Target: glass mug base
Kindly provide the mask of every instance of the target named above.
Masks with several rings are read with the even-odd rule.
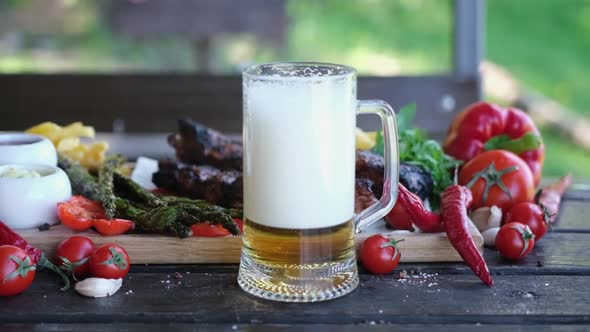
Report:
[[[355,255],[353,221],[349,220],[343,223],[328,227],[308,229],[288,229],[265,226],[245,218],[242,255],[238,279],[239,284],[247,293],[267,299],[290,302],[312,302],[328,300],[342,296],[354,290],[358,283],[358,275]]]
[[[353,291],[359,284],[355,255],[341,261],[317,264],[282,265],[278,264],[268,265],[259,263],[250,257],[242,253],[238,279],[238,283],[243,290],[255,296],[270,300],[289,302],[316,302],[334,299],[345,295]]]

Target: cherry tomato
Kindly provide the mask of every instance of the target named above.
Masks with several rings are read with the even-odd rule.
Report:
[[[57,247],[55,257],[55,264],[61,269],[72,274],[74,278],[87,276],[89,269],[88,261],[95,249],[94,243],[88,238],[81,236],[73,236],[63,240]]]
[[[473,196],[473,210],[482,206],[491,206],[496,205],[505,213],[514,205],[521,202],[529,202],[533,200],[535,192],[534,180],[531,171],[527,165],[522,159],[512,152],[500,150],[492,150],[480,154],[465,164],[459,173],[458,183],[471,189]]]
[[[392,273],[397,266],[401,257],[401,253],[397,247],[397,243],[403,240],[396,241],[379,234],[375,234],[366,239],[363,244],[360,253],[360,260],[365,269],[371,273],[376,274],[387,274]]]
[[[105,212],[99,202],[92,201],[80,196],[74,196],[67,202],[57,204],[57,213],[58,217],[63,224],[68,227],[78,231],[82,231],[92,227],[94,219],[105,219]]]
[[[512,260],[517,260],[527,256],[533,248],[535,243],[535,236],[531,231],[529,227],[520,223],[512,222],[501,227],[496,237],[495,244],[496,248],[502,257]]]
[[[134,228],[135,224],[132,221],[124,219],[94,219],[93,224],[94,228],[102,235],[111,236],[123,234],[130,230]]]
[[[549,227],[549,218],[550,220],[549,212],[541,206],[528,202],[524,202],[515,205],[509,210],[504,219],[504,223],[518,222],[522,224],[527,225],[535,236],[535,241],[538,242],[546,233]]]
[[[413,224],[411,220],[399,202],[396,202],[393,209],[388,213],[385,217],[386,222],[394,229],[399,230],[408,230],[413,231],[414,229]]]
[[[36,268],[35,264],[29,255],[23,250],[17,247],[9,245],[0,246],[0,296],[12,296],[21,293],[31,285],[36,273]]]
[[[191,227],[191,231],[193,232],[193,236],[204,237],[221,237],[231,235],[231,233],[227,230],[220,224],[211,224],[206,222],[204,223],[193,224]],[[233,219],[237,225],[241,233],[243,232],[243,220],[238,218]]]
[[[101,278],[114,279],[123,278],[129,272],[130,266],[130,260],[126,250],[114,243],[107,243],[96,250],[89,260],[89,268],[92,276]]]
[[[218,237],[227,236],[231,234],[229,231],[224,228],[219,224],[212,224],[205,222],[207,223],[200,223],[192,225],[191,229],[193,233],[193,236],[208,237]]]

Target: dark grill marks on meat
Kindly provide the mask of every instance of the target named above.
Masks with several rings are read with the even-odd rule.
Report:
[[[355,213],[359,213],[372,205],[378,201],[374,194],[372,188],[374,185],[372,181],[366,178],[357,178],[355,181]]]
[[[241,209],[243,204],[242,172],[234,170],[220,170],[214,167],[208,166],[185,165],[177,163],[173,161],[159,161],[159,171],[153,174],[153,181],[156,186],[172,192],[179,195],[197,199],[204,199],[211,203],[225,207],[237,208]]]
[[[356,158],[356,179],[368,179],[374,184],[371,188],[376,197],[381,197],[383,188],[384,158],[376,154],[369,151],[357,151]],[[433,188],[433,181],[431,175],[420,166],[402,162],[399,171],[399,181],[409,190],[417,195],[423,200],[431,195]]]
[[[222,169],[229,169],[242,170],[242,144],[234,142],[228,137],[217,131],[195,122],[189,119],[182,119],[178,121],[179,131],[168,136],[168,142],[176,151],[176,156],[179,161],[187,164],[204,165],[210,165]]]
[[[371,189],[376,197],[380,197],[382,193],[383,189],[384,162],[384,158],[374,153],[368,151],[356,150],[356,179],[367,179],[371,181],[372,185]]]

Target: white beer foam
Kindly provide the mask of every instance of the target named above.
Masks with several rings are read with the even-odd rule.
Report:
[[[354,132],[356,124],[356,102],[355,79],[350,76],[311,81],[301,77],[280,81],[249,80],[244,88],[245,111],[244,116],[244,144],[246,148],[244,160],[244,216],[258,224],[280,228],[303,229],[329,227],[348,221],[354,216],[355,145]]]

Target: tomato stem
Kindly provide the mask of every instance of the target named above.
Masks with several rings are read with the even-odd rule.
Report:
[[[494,185],[497,185],[512,201],[512,196],[510,192],[504,183],[501,179],[504,175],[514,171],[518,170],[518,166],[513,166],[505,168],[501,170],[497,170],[495,167],[494,161],[484,169],[479,172],[475,173],[472,179],[467,183],[466,187],[470,189],[479,179],[483,179],[485,183],[484,191],[482,197],[482,203],[484,206],[488,198],[489,192]]]
[[[401,239],[396,241],[395,239],[391,238],[390,237],[389,241],[380,245],[380,248],[393,247],[396,249],[398,249],[397,244],[398,246],[398,243],[403,241],[406,239]]]
[[[68,277],[61,269],[56,266],[45,257],[45,255],[42,255],[40,259],[37,263],[37,266],[42,269],[46,268],[57,274],[61,277],[64,282],[64,287],[61,288],[60,291],[65,291],[69,289],[71,284],[70,285],[70,281]]]
[[[524,255],[528,249],[530,242],[530,240],[535,238],[535,236],[532,232],[528,225],[524,225],[524,229],[519,228],[521,227],[516,226],[512,226],[510,227],[516,230],[520,233],[522,238],[524,242],[524,245],[522,250],[520,254],[520,257]]]
[[[33,264],[31,258],[27,256],[22,260],[17,257],[13,255],[9,257],[9,258],[17,264],[17,268],[12,272],[5,277],[3,281],[7,281],[15,278],[18,276],[22,277],[20,278],[25,278],[28,272],[36,269],[35,264]]]
[[[113,247],[109,247],[109,250],[112,256],[112,257],[102,262],[101,263],[101,264],[106,265],[114,264],[115,265],[121,270],[125,270],[127,268],[128,264],[125,258],[122,253],[116,251]]]

